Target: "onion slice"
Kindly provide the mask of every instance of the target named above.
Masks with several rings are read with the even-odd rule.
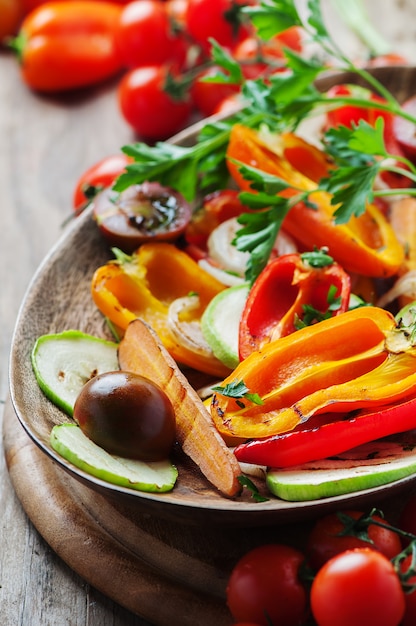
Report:
[[[200,321],[196,319],[192,319],[188,321],[181,319],[181,315],[194,311],[200,306],[200,300],[198,295],[194,294],[176,299],[169,305],[167,322],[169,329],[180,344],[197,354],[209,357],[214,357],[213,352],[203,336]]]

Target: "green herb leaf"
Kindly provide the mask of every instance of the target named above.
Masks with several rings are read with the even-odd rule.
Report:
[[[326,249],[319,249],[311,252],[307,252],[300,254],[302,261],[314,268],[320,268],[329,266],[334,263],[334,259],[328,255]]]
[[[260,491],[251,479],[244,475],[240,475],[238,478],[239,483],[244,487],[246,487],[251,493],[253,500],[259,503],[268,501],[270,499],[260,494]]]
[[[269,209],[258,213],[245,213],[238,217],[238,222],[244,226],[237,231],[233,243],[238,250],[251,253],[247,264],[245,276],[246,280],[252,284],[267,264],[282,223],[288,209],[288,201],[280,197],[276,196],[275,205]],[[253,194],[241,194],[241,199],[245,203],[249,196],[254,198]],[[260,202],[263,196],[258,193]]]
[[[250,393],[248,388],[243,381],[236,380],[226,384],[225,386],[215,386],[211,388],[215,391],[218,391],[221,395],[229,397],[236,399],[245,399],[253,403],[253,404],[262,405],[263,401],[257,393]]]
[[[202,79],[202,82],[218,83],[223,84],[241,84],[243,81],[243,73],[240,64],[229,54],[227,50],[221,47],[214,39],[210,39],[211,46],[211,55],[213,62],[225,70],[226,73],[219,71],[213,76],[208,76]]]
[[[249,16],[251,23],[255,26],[258,36],[262,39],[266,41],[270,39],[276,35],[293,26],[302,26],[302,21],[298,13],[294,0],[267,0],[267,2],[263,1],[255,6],[245,6],[242,10],[245,14]]]
[[[339,205],[334,214],[335,222],[339,224],[348,222],[352,216],[359,216],[365,212],[367,203],[373,202],[373,191],[375,179],[381,167],[375,163],[366,167],[345,167],[332,171],[330,177],[321,180],[319,186],[320,188],[332,194],[331,205]]]

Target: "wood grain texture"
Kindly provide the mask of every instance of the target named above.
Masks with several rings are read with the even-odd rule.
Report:
[[[0,335],[0,421],[8,391],[8,360],[12,334],[17,313],[28,283],[38,265],[62,232],[61,224],[71,211],[71,196],[74,183],[85,169],[103,157],[118,151],[119,146],[134,139],[117,112],[114,84],[66,98],[45,98],[30,92],[20,81],[16,60],[7,51],[0,51],[0,188],[1,210],[0,245],[0,316],[2,327]],[[9,625],[54,626],[144,626],[148,623],[105,596],[71,570],[38,533],[26,515],[13,489],[2,454],[0,460],[0,623]],[[416,59],[416,5],[413,0],[365,0],[374,25],[392,42],[395,50]],[[362,46],[343,29],[330,6],[329,0],[324,0],[323,4],[340,43],[355,55],[363,52]]]

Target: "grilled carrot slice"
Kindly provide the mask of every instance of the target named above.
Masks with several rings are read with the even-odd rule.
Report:
[[[227,447],[214,426],[209,412],[174,360],[163,346],[152,329],[139,318],[130,323],[119,346],[118,354],[119,364],[122,370],[130,371],[147,377],[157,384],[166,392],[174,407],[176,418],[177,439],[183,450],[199,467],[207,479],[226,496],[235,496],[240,490],[238,477],[241,473],[239,465],[232,452]]]

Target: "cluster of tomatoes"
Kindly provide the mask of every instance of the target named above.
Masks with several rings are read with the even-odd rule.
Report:
[[[396,526],[389,524],[381,511],[373,510],[368,513],[355,510],[328,514],[314,523],[301,549],[280,543],[259,546],[246,553],[236,564],[229,578],[227,588],[227,604],[237,626],[300,626],[304,625],[333,626],[412,626],[416,623],[416,590],[415,553],[416,511],[416,497],[412,496],[407,502]]]
[[[23,79],[34,91],[54,93],[87,87],[114,77],[119,80],[117,87],[119,108],[126,121],[142,139],[149,142],[166,139],[200,117],[220,112],[231,97],[232,106],[242,84],[234,84],[206,82],[206,78],[217,72],[212,56],[212,38],[242,66],[244,79],[257,77],[284,68],[284,46],[302,52],[302,40],[299,28],[292,28],[265,44],[260,42],[242,8],[256,0],[70,0],[63,2],[47,0],[0,0],[1,23],[0,38],[3,42],[17,33],[11,44],[18,54]]]

